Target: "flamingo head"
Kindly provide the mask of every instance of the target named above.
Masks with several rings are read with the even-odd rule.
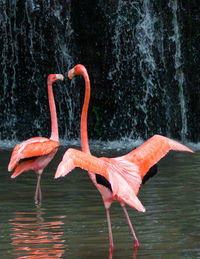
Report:
[[[48,77],[47,81],[53,83],[57,81],[58,80],[64,81],[62,80],[64,80],[64,76],[61,74],[50,74]]]
[[[74,76],[79,75],[87,74],[87,70],[86,69],[82,64],[79,64],[77,65],[71,69],[68,73],[68,77],[71,79],[73,79]]]

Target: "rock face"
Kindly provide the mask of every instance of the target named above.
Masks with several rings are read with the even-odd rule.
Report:
[[[111,0],[85,1],[71,0],[14,1],[0,1],[0,26],[1,32],[0,36],[1,68],[2,74],[0,78],[1,86],[0,94],[1,98],[0,115],[1,139],[23,139],[35,135],[48,135],[50,128],[46,81],[48,74],[53,73],[63,73],[67,77],[67,71],[78,62],[86,65],[91,81],[91,100],[88,119],[89,138],[108,140],[119,139],[123,137],[140,138],[147,138],[157,133],[184,140],[200,141],[200,67],[199,63],[200,49],[200,20],[199,16],[200,6],[200,1],[186,1],[170,0],[166,2],[146,0],[142,1]],[[84,82],[82,78],[75,78],[72,82],[66,78],[65,85],[54,86],[54,90],[57,107],[60,137],[69,139],[79,137],[80,115],[84,94]]]

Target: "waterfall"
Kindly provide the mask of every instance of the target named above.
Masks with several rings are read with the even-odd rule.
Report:
[[[151,135],[157,133],[178,137],[184,140],[187,133],[187,129],[186,106],[184,98],[184,76],[182,68],[181,37],[177,15],[177,1],[170,1],[170,4],[162,10],[158,3],[155,9],[155,3],[149,0],[139,1],[129,1],[119,0],[115,20],[111,22],[115,29],[112,38],[112,58],[111,68],[108,75],[108,79],[112,81],[113,88],[115,92],[117,112],[110,123],[110,127],[119,129],[123,136],[134,138],[146,138]],[[166,20],[164,12],[168,12],[172,20]],[[172,28],[173,35],[168,30]],[[181,116],[181,126],[179,121]],[[176,133],[174,128],[176,126]]]
[[[200,122],[196,123],[199,116],[197,96],[198,89],[194,86],[194,82],[198,82],[197,59],[199,55],[197,42],[192,38],[191,21],[187,26],[187,19],[193,19],[192,9],[196,6],[175,0],[171,0],[166,3],[162,1],[141,0],[129,1],[125,0],[97,1],[46,0],[42,1],[34,0],[12,1],[0,0],[0,50],[1,56],[0,99],[0,140],[23,140],[33,136],[50,136],[50,120],[47,93],[46,78],[51,73],[61,73],[65,75],[66,81],[56,83],[53,88],[57,110],[60,138],[66,140],[79,139],[80,115],[84,92],[84,78],[76,78],[71,81],[67,79],[67,71],[77,63],[81,63],[87,67],[91,82],[91,99],[88,117],[88,132],[90,138],[103,140],[146,139],[155,134],[160,134],[182,140],[193,139],[198,139],[197,129]],[[190,43],[186,42],[188,33],[190,33]],[[196,70],[194,77],[191,73]]]
[[[178,83],[179,91],[179,95],[181,110],[181,120],[182,124],[181,135],[181,139],[184,141],[186,139],[187,131],[187,116],[186,118],[187,110],[185,101],[184,90],[184,86],[185,82],[184,75],[182,67],[182,54],[181,50],[180,33],[179,25],[177,15],[178,7],[177,0],[172,1],[174,2],[170,2],[169,6],[172,8],[173,15],[173,19],[172,24],[173,22],[174,35],[171,39],[175,42],[176,50],[174,57],[175,71],[175,79]]]
[[[157,77],[157,72],[158,68],[155,60],[153,52],[153,48],[155,44],[155,24],[157,21],[157,17],[154,16],[152,8],[151,1],[144,1],[141,7],[138,11],[139,20],[136,26],[135,36],[137,40],[136,44],[138,51],[139,55],[138,66],[141,72],[141,76],[143,83],[144,81],[143,88],[143,96],[142,101],[140,104],[140,108],[144,114],[144,124],[146,129],[150,128],[149,127],[148,120],[148,112],[149,108],[148,103],[149,100],[154,97],[156,90],[156,85],[155,81]],[[160,83],[157,81],[158,85]]]
[[[0,40],[2,44],[1,50],[1,69],[2,73],[1,82],[1,116],[0,125],[1,129],[0,136],[1,139],[24,139],[33,136],[50,134],[50,120],[47,96],[47,78],[49,73],[64,73],[67,77],[67,72],[74,64],[74,59],[72,58],[73,34],[73,29],[71,28],[70,5],[70,1],[66,2],[65,6],[59,1],[53,1],[46,0],[41,2],[36,0],[26,1],[1,1],[0,6],[1,15],[0,20],[1,31]],[[79,100],[79,94],[73,86],[66,85],[55,83],[54,92],[59,120],[60,126],[60,135],[68,139],[72,135],[78,135],[79,131],[74,130],[74,121],[77,111],[77,103],[72,102],[72,96]],[[64,128],[61,124],[65,124]],[[23,137],[21,133],[23,129]]]

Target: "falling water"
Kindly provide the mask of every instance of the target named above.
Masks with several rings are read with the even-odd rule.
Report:
[[[188,87],[188,80],[184,65],[185,51],[183,47],[183,31],[179,21],[183,12],[178,1],[171,0],[167,3],[147,0],[141,1],[130,1],[122,0],[106,2],[99,0],[97,4],[91,3],[90,8],[85,8],[87,2],[55,0],[8,1],[2,0],[0,4],[0,44],[1,62],[0,66],[2,73],[0,95],[0,139],[19,140],[38,135],[48,136],[50,131],[50,123],[46,81],[48,74],[53,73],[63,73],[67,78],[67,71],[77,63],[83,63],[88,69],[92,84],[91,103],[88,119],[88,129],[90,137],[109,140],[124,139],[145,139],[157,133],[184,140],[190,135],[191,107],[189,107],[190,100],[185,98]],[[71,81],[66,80],[62,83],[55,83],[54,92],[57,109],[60,137],[69,140],[79,138],[79,126],[81,103],[84,92],[78,85],[82,79],[75,79]],[[97,120],[99,129],[94,130]],[[90,112],[95,107],[96,113]],[[84,43],[89,36],[88,44]],[[102,135],[94,134],[99,131]]]
[[[175,79],[178,83],[179,91],[179,95],[181,110],[181,118],[182,124],[181,135],[181,139],[184,141],[186,137],[187,133],[187,119],[186,115],[187,111],[185,102],[184,89],[185,80],[184,79],[184,75],[182,67],[182,55],[181,48],[180,35],[180,31],[177,14],[178,9],[178,5],[177,0],[172,1],[174,2],[170,2],[169,6],[172,8],[173,15],[173,19],[172,24],[173,22],[174,35],[171,39],[175,42],[176,50],[174,58],[175,70]]]
[[[155,24],[158,23],[158,17],[156,17],[152,8],[151,1],[146,0],[141,4],[137,2],[131,2],[127,4],[127,1],[122,0],[118,2],[117,16],[115,25],[114,36],[112,37],[113,43],[113,48],[112,53],[114,57],[115,61],[109,74],[109,80],[113,80],[113,88],[118,90],[117,93],[116,100],[118,108],[117,118],[114,117],[110,125],[115,128],[119,117],[123,120],[121,128],[121,132],[128,137],[146,137],[153,130],[150,128],[151,112],[152,112],[151,105],[152,99],[157,95],[160,87],[160,83],[158,80],[157,66],[153,51],[156,43]]]
[[[149,109],[148,102],[156,93],[156,82],[155,82],[157,75],[157,70],[158,70],[153,53],[153,48],[155,44],[155,23],[157,22],[157,18],[153,14],[152,10],[151,1],[144,1],[142,6],[140,10],[138,10],[139,18],[136,28],[135,36],[137,40],[136,46],[138,50],[139,56],[139,61],[138,65],[141,72],[142,81],[144,82],[143,87],[143,96],[142,101],[140,105],[140,108],[144,114],[144,122],[145,128],[149,129],[148,122],[148,111]],[[160,83],[157,81],[158,85]]]
[[[184,141],[187,131],[186,106],[184,96],[183,87],[185,83],[182,67],[181,36],[177,15],[177,1],[171,1],[169,5],[162,10],[158,3],[155,9],[155,4],[149,0],[130,2],[119,0],[114,25],[114,33],[112,37],[112,52],[113,58],[110,71],[107,79],[112,80],[113,88],[115,92],[117,111],[118,111],[111,121],[111,127],[119,129],[123,136],[134,138],[140,137],[145,138],[152,134],[159,133],[171,136],[181,137]],[[173,18],[170,20],[165,20],[165,13],[168,13],[168,19]],[[171,27],[173,32],[171,36]],[[178,92],[175,88],[178,87]],[[181,104],[177,106],[177,103]]]
[[[20,2],[14,0],[12,1],[1,1],[0,6],[0,11],[1,31],[0,40],[2,44],[0,50],[2,54],[1,61],[2,78],[1,79],[1,118],[0,122],[1,132],[1,139],[9,138],[10,140],[28,137],[31,135],[45,135],[50,133],[50,125],[46,80],[49,73],[61,73],[65,74],[74,64],[72,57],[72,51],[73,31],[71,27],[70,6],[70,1],[64,6],[58,1],[51,2],[47,0],[41,2],[36,0]],[[54,91],[59,119],[62,123],[68,125],[60,128],[61,136],[69,138],[71,134],[76,135],[73,123],[76,111],[76,104],[71,100],[72,94],[78,100],[79,93],[72,87],[55,84]],[[25,125],[26,129],[21,137],[21,132]]]

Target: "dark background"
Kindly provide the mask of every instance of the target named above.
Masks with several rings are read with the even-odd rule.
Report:
[[[46,81],[48,74],[53,73],[63,73],[66,77],[65,83],[56,83],[54,89],[61,138],[70,140],[79,137],[79,125],[81,109],[84,95],[84,82],[82,78],[75,78],[72,83],[67,77],[67,71],[78,63],[84,64],[88,71],[91,82],[91,99],[88,120],[89,137],[94,139],[107,140],[121,139],[125,137],[145,139],[157,133],[179,139],[196,142],[200,140],[200,47],[200,0],[174,1],[125,1],[81,0],[65,1],[61,0],[47,1],[4,1],[0,0],[0,48],[1,58],[0,95],[1,99],[0,108],[0,139],[15,140],[23,140],[29,137],[39,135],[50,136],[50,122]]]

